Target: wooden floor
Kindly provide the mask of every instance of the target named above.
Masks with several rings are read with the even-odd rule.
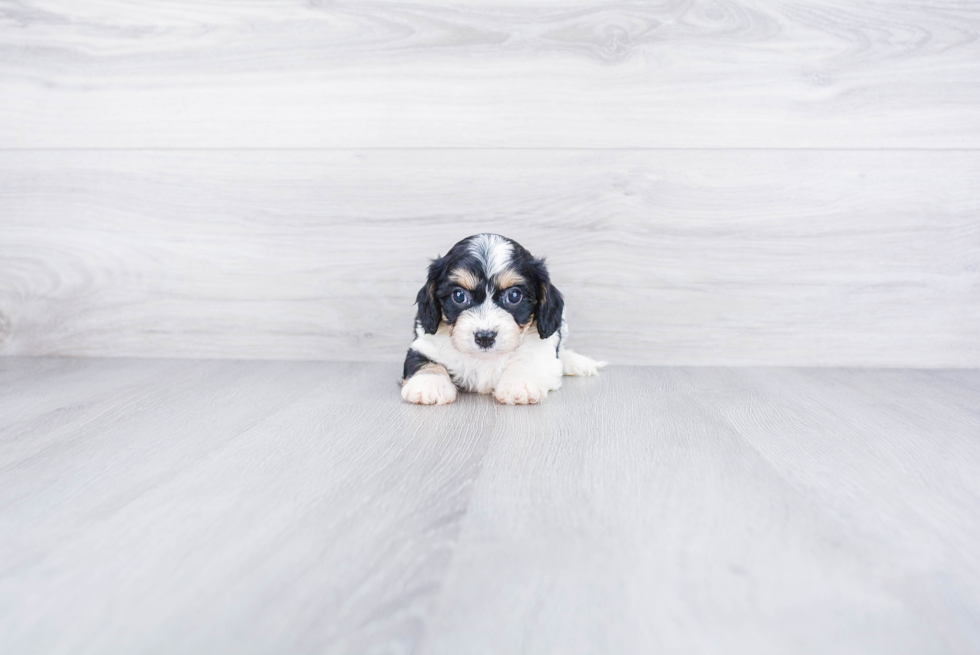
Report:
[[[976,653],[980,639],[980,371],[673,368],[611,368],[596,379],[571,379],[541,407],[499,407],[486,397],[464,396],[455,406],[419,408],[399,401],[395,365],[122,359],[1,358],[0,374],[0,652],[7,653],[701,653]]]

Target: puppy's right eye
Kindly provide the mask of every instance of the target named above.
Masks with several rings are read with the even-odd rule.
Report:
[[[468,295],[467,292],[461,289],[455,289],[452,294],[452,298],[454,302],[461,305],[466,303],[468,299]]]

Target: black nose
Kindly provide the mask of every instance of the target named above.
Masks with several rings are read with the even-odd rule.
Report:
[[[495,331],[479,331],[474,336],[476,343],[482,348],[486,349],[491,347],[495,341],[496,333]]]

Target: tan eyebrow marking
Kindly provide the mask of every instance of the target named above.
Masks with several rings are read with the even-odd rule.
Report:
[[[450,280],[471,291],[475,290],[479,284],[479,280],[473,273],[466,269],[459,268],[452,271],[449,276]]]
[[[525,283],[525,278],[515,271],[511,269],[507,269],[501,273],[497,280],[498,287],[501,289],[506,289],[510,287]]]

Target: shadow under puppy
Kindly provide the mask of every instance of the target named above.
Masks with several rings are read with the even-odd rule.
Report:
[[[426,283],[417,296],[418,311],[415,323],[416,338],[408,350],[403,370],[402,397],[409,402],[421,404],[448,404],[456,400],[459,389],[489,394],[503,404],[525,404],[542,402],[549,391],[560,388],[563,376],[592,376],[605,364],[575,353],[564,346],[568,333],[562,296],[552,284],[543,260],[534,257],[516,241],[494,234],[477,234],[458,242],[446,255],[431,262]]]

